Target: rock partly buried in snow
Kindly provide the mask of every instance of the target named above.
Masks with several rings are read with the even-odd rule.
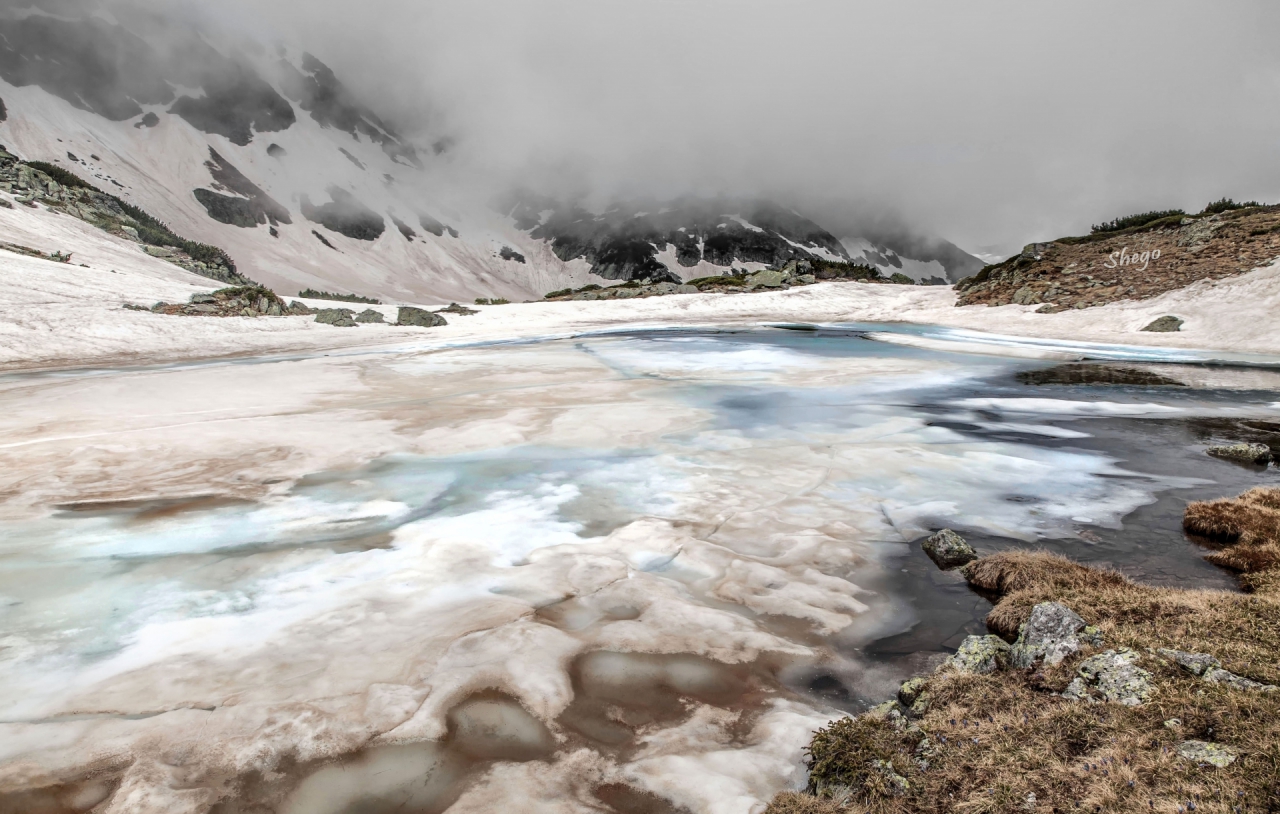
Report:
[[[191,296],[188,304],[157,303],[149,309],[154,313],[174,315],[232,317],[285,316],[306,313],[306,308],[295,302],[287,307],[274,292],[261,286],[242,286],[221,289],[211,293],[198,293]]]
[[[446,320],[437,314],[420,308],[404,306],[399,308],[396,325],[401,326],[424,327],[433,327],[447,325]]]
[[[1132,367],[1097,364],[1067,364],[1045,369],[1018,373],[1017,380],[1024,384],[1035,385],[1120,385],[1143,386],[1186,386],[1184,383],[1151,371]]]
[[[771,270],[762,270],[751,275],[746,278],[747,285],[751,288],[757,288],[761,287],[770,288],[778,288],[783,286],[786,282],[787,276],[784,272]]]
[[[1197,676],[1202,676],[1221,667],[1219,660],[1208,654],[1191,653],[1172,649],[1161,648],[1156,651],[1162,657],[1174,662],[1185,670]]]
[[[480,311],[466,307],[454,302],[448,306],[437,311],[437,313],[447,313],[461,315],[475,315]]]
[[[352,309],[321,309],[316,312],[315,322],[330,325],[337,327],[357,327],[357,324],[353,317],[355,313]]]
[[[924,551],[935,563],[938,567],[944,570],[950,570],[964,565],[978,558],[975,552],[963,537],[949,529],[944,529],[925,540],[922,545]]]
[[[1079,652],[1084,644],[1095,646],[1101,645],[1101,636],[1097,630],[1087,625],[1084,620],[1064,605],[1057,603],[1040,603],[1034,607],[1027,622],[1022,625],[1017,642],[1012,646],[1010,656],[1013,666],[1025,669],[1033,668],[1041,660],[1046,665],[1057,665],[1067,657]]]
[[[1155,320],[1140,330],[1147,332],[1178,332],[1185,321],[1175,316],[1167,315]]]
[[[367,309],[354,317],[355,322],[364,324],[373,323],[384,323],[385,319],[382,313],[373,309]]]
[[[1251,680],[1222,669],[1209,669],[1204,676],[1205,681],[1215,684],[1223,684],[1237,690],[1268,692],[1274,692],[1280,689],[1274,685],[1270,685]]]
[[[1062,696],[1079,700],[1090,699],[1089,691],[1096,692],[1104,700],[1128,706],[1136,706],[1148,701],[1152,689],[1150,673],[1137,666],[1140,654],[1128,649],[1107,651],[1084,660],[1077,669],[1078,677],[1064,692]]]
[[[1186,741],[1178,746],[1178,754],[1185,759],[1190,760],[1198,764],[1213,766],[1219,768],[1225,768],[1233,763],[1237,757],[1234,751],[1225,746],[1198,741]]]
[[[1272,457],[1270,448],[1266,444],[1243,442],[1236,444],[1210,447],[1205,451],[1211,456],[1230,461],[1249,464],[1265,465],[1271,461]]]
[[[1006,666],[1008,662],[1010,647],[1005,641],[994,635],[985,636],[969,636],[961,644],[957,652],[945,661],[942,667],[949,667],[962,672],[978,674],[986,674],[994,672]]]

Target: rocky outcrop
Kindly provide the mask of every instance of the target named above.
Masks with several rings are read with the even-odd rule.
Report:
[[[385,322],[384,315],[379,311],[372,309],[368,309],[355,316],[354,321],[361,324],[380,324]]]
[[[504,260],[517,262],[522,264],[526,263],[526,259],[524,255],[507,246],[503,246],[498,255]]]
[[[922,544],[923,550],[938,567],[944,570],[949,570],[958,568],[978,558],[976,553],[963,537],[949,529],[944,529],[927,538]]]
[[[40,204],[92,224],[119,237],[139,244],[140,250],[196,274],[225,283],[237,285],[253,285],[252,281],[237,272],[234,263],[221,249],[185,239],[175,234],[165,225],[144,211],[98,189],[72,173],[55,165],[39,162],[24,162],[0,146],[0,190],[13,194],[18,201],[29,206]]]
[[[1238,275],[1269,264],[1280,255],[1280,206],[1250,206],[1224,211],[1211,207],[1199,215],[1166,217],[1128,228],[1028,245],[1023,252],[957,283],[958,306],[979,304],[1039,306],[1037,312],[1048,313],[1099,306],[1119,300],[1143,300],[1205,280],[1215,280]],[[1177,317],[1162,317],[1151,330],[1174,330]]]
[[[245,228],[253,228],[260,224],[269,224],[273,227],[293,223],[289,211],[264,192],[212,148],[209,148],[210,158],[205,165],[212,177],[214,189],[233,194],[225,195],[211,190],[197,189],[193,193],[212,218],[220,222]]]
[[[839,240],[818,225],[789,210],[762,202],[688,200],[658,205],[617,205],[599,213],[526,193],[511,202],[509,210],[519,229],[528,230],[532,238],[548,240],[555,255],[565,262],[581,258],[590,263],[592,273],[609,280],[681,283],[678,275],[657,258],[661,252],[672,251],[677,265],[688,268],[704,262],[728,268],[736,262],[757,262],[779,267],[790,259],[840,258],[847,261],[849,257]]]
[[[385,222],[383,218],[360,202],[350,193],[340,187],[332,186],[327,189],[332,201],[315,207],[304,194],[301,198],[301,208],[303,216],[309,221],[320,224],[327,229],[354,239],[372,241],[380,237],[385,230]]]
[[[231,317],[287,316],[311,314],[310,309],[297,302],[287,305],[272,291],[262,286],[241,286],[222,289],[206,294],[193,294],[187,304],[157,303],[150,308],[128,305],[124,306],[131,310],[148,310],[157,314],[193,316]]]
[[[1084,645],[1100,646],[1102,642],[1101,636],[1097,629],[1087,625],[1084,620],[1070,609],[1059,603],[1051,602],[1037,604],[1019,632],[1019,638],[1011,648],[1010,661],[1012,666],[1023,669],[1031,669],[1041,662],[1045,665],[1055,665],[1080,652]]]
[[[316,311],[315,322],[330,325],[336,327],[357,327],[357,323],[353,317],[355,313],[352,309],[321,309]]]
[[[420,226],[426,231],[438,237],[443,237],[446,233],[454,238],[458,238],[459,234],[457,230],[441,222],[437,219],[429,215],[423,214],[419,214],[419,220]]]
[[[1235,444],[1209,447],[1205,452],[1211,456],[1238,463],[1266,466],[1272,458],[1271,448],[1264,444],[1243,442]]]
[[[399,308],[396,325],[401,326],[424,327],[434,327],[447,325],[446,320],[437,314],[422,308],[403,306]]]
[[[460,315],[474,315],[480,313],[475,309],[468,308],[457,303],[450,303],[450,305],[440,309],[436,313],[446,313]]]

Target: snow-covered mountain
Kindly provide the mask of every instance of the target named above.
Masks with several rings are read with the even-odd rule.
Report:
[[[412,301],[465,301],[476,297],[535,298],[550,290],[621,279],[686,280],[744,267],[751,269],[806,255],[865,263],[926,282],[952,282],[974,271],[963,258],[908,254],[881,240],[836,235],[795,211],[765,201],[690,200],[620,204],[593,210],[523,192],[498,197],[470,189],[451,172],[449,140],[439,133],[414,143],[356,97],[322,61],[309,53],[232,38],[222,41],[127,5],[75,16],[47,0],[38,7],[8,11],[0,20],[0,142],[22,158],[53,163],[158,218],[183,237],[224,248],[242,274],[288,295],[309,288]]]

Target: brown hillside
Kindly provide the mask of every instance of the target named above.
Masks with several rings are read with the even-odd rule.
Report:
[[[1213,215],[1168,218],[1134,229],[1028,245],[1022,253],[958,283],[959,305],[1042,305],[1038,312],[1053,313],[1073,308],[1081,309],[1126,299],[1145,299],[1207,279],[1218,279],[1248,272],[1280,257],[1280,205],[1235,210]],[[1126,257],[1148,253],[1148,261],[1122,265],[1118,261],[1122,251]]]

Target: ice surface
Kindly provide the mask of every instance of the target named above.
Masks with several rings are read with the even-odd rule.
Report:
[[[21,787],[35,776],[73,783],[104,753],[124,769],[113,810],[200,811],[236,777],[275,778],[251,793],[287,812],[419,809],[592,811],[595,787],[616,782],[696,810],[745,814],[802,777],[801,750],[811,730],[835,713],[815,700],[745,690],[778,684],[771,665],[840,662],[830,643],[864,644],[903,624],[898,598],[871,589],[911,541],[944,524],[1033,541],[1072,534],[1082,522],[1108,526],[1181,480],[1132,474],[1101,452],[1010,441],[1011,433],[1065,440],[1089,436],[1089,421],[1117,415],[1188,416],[1213,409],[1175,392],[1128,402],[973,395],[983,377],[1008,376],[1020,362],[839,338],[775,332],[713,336],[605,336],[536,344],[390,352],[14,380],[0,386],[4,433],[0,611],[0,789]],[[956,430],[938,418],[1002,430],[991,436]],[[174,773],[211,779],[186,788]]]

